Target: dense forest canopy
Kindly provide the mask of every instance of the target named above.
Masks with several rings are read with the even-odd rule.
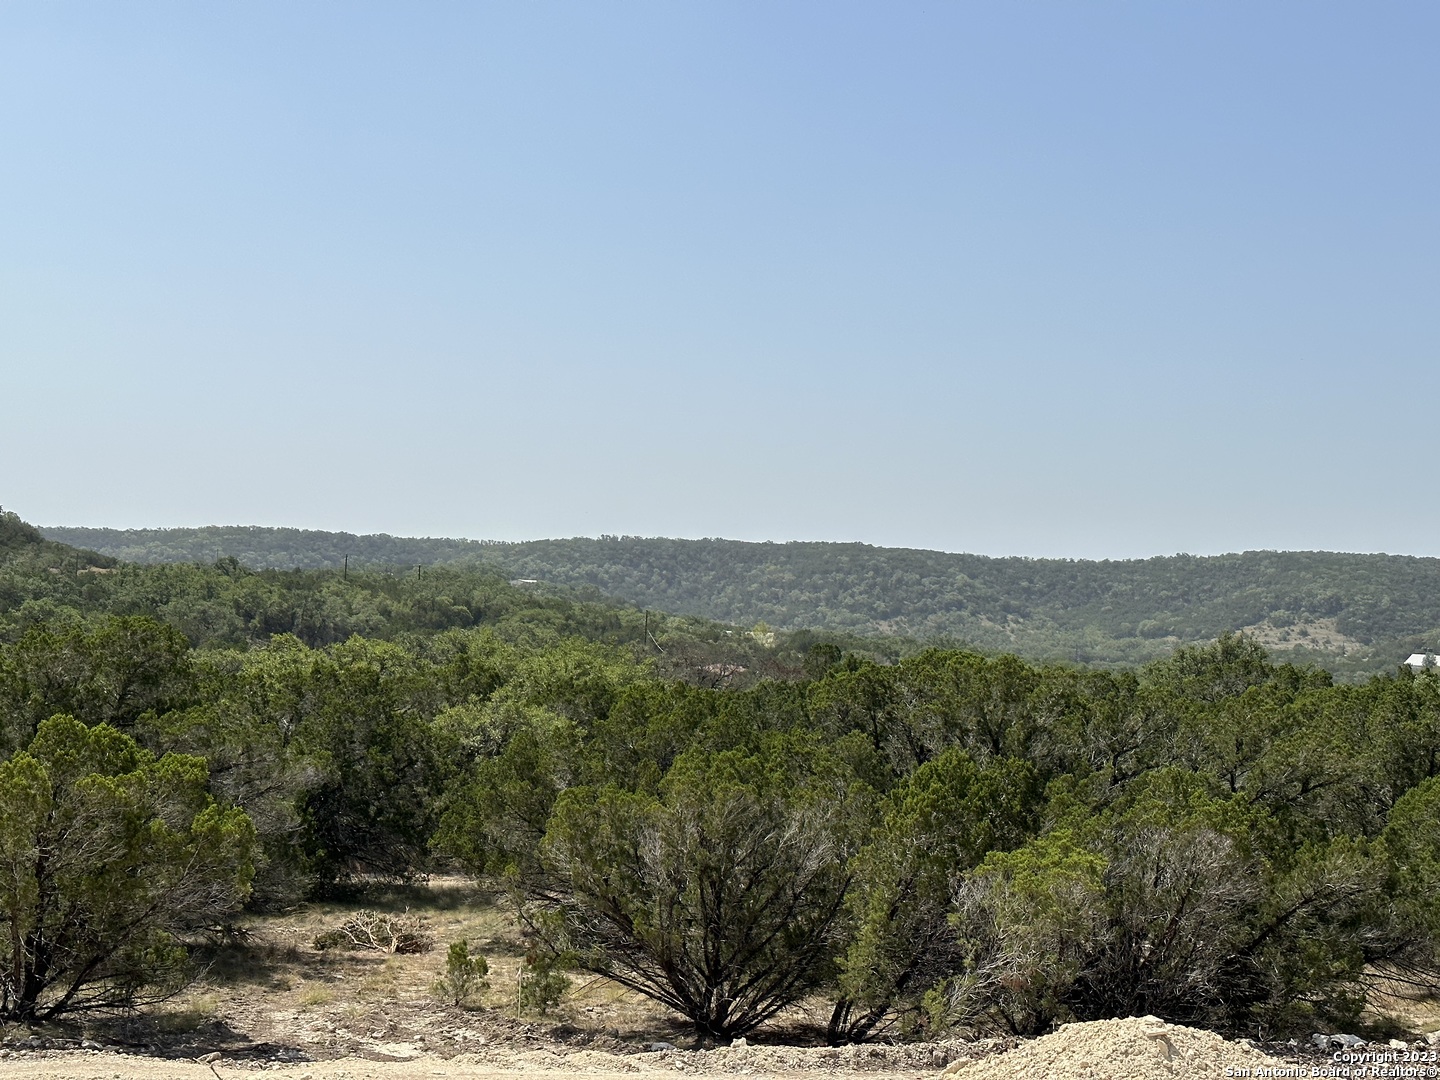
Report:
[[[209,562],[226,555],[252,568],[339,568],[348,554],[351,566],[486,565],[502,576],[591,589],[634,605],[749,627],[760,620],[773,627],[902,636],[1012,652],[1035,659],[1113,665],[1140,663],[1224,633],[1244,630],[1277,652],[1346,677],[1388,670],[1412,651],[1440,646],[1440,558],[1317,552],[1254,552],[1208,557],[1181,555],[1122,561],[1003,558],[838,543],[766,543],[614,537],[505,543],[370,536],[260,527],[211,527],[196,529],[129,530],[49,528],[45,535],[138,563]]]

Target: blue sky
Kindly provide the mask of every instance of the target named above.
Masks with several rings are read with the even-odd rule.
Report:
[[[1440,554],[1436,405],[1440,303],[1440,5],[1416,3],[627,3],[393,4],[389,3],[0,4],[0,502],[38,523],[137,526],[242,523],[509,539],[601,533],[845,540],[990,553],[1105,557],[1274,547]]]

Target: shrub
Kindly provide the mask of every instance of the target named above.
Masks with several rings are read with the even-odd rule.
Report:
[[[570,984],[569,978],[560,968],[564,961],[563,957],[542,955],[533,950],[526,955],[520,974],[518,1000],[521,1009],[538,1011],[542,1016],[559,1003]]]
[[[1040,796],[1032,767],[1010,759],[995,759],[981,769],[967,753],[953,749],[919,768],[885,798],[882,825],[851,866],[855,880],[849,904],[857,929],[841,965],[840,996],[832,1016],[829,1035],[832,1043],[864,1038],[892,1021],[912,1029],[926,1022],[920,1006],[924,993],[939,979],[951,973],[960,958],[948,922],[954,877],[978,865],[990,851],[1012,849],[1025,841],[1034,828]]]
[[[448,947],[445,972],[432,988],[437,996],[458,1006],[472,1000],[488,987],[488,963],[482,955],[470,955],[467,939],[460,939]]]
[[[1219,797],[1206,779],[1182,770],[1163,769],[1144,777],[1113,809],[1055,830],[1013,852],[993,854],[962,880],[952,921],[965,961],[927,1000],[937,1020],[954,1025],[1034,1035],[1060,1022],[1150,1014],[1172,1021],[1229,1030],[1355,1021],[1369,967],[1413,955],[1413,935],[1397,917],[1386,845],[1343,836],[1290,849],[1273,818],[1241,796]]]
[[[573,949],[578,965],[635,990],[687,1016],[702,1037],[731,1038],[746,1033],[823,982],[832,973],[857,830],[867,818],[867,797],[844,764],[803,737],[777,737],[755,756],[737,751],[682,756],[664,780],[660,796],[614,789],[572,788],[560,797],[542,848],[551,883],[532,892],[531,922],[553,954]]]
[[[186,935],[215,927],[240,908],[252,876],[256,833],[243,810],[219,808],[207,794],[207,771],[202,758],[171,754],[157,760],[129,737],[105,724],[90,728],[68,716],[55,716],[41,724],[29,747],[0,765],[0,922],[8,928],[0,952],[0,1019],[32,1023],[73,1011],[131,1006],[171,994],[188,980]]]

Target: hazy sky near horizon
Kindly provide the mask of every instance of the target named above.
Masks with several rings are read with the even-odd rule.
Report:
[[[1440,6],[1433,3],[679,3],[187,3],[4,3],[0,18],[0,503],[36,524],[147,526],[237,523],[504,539],[603,533],[848,540],[982,553],[1114,557],[1269,547],[1439,554]]]

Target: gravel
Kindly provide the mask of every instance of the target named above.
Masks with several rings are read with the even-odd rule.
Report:
[[[1160,1077],[1225,1078],[1227,1068],[1252,1070],[1246,1076],[1308,1076],[1311,1070],[1230,1041],[1212,1033],[1146,1017],[1067,1024],[1052,1034],[1021,1045],[1007,1052],[971,1061],[957,1062],[944,1071],[955,1080],[1011,1080],[1020,1076],[1032,1080],[1153,1080]]]

